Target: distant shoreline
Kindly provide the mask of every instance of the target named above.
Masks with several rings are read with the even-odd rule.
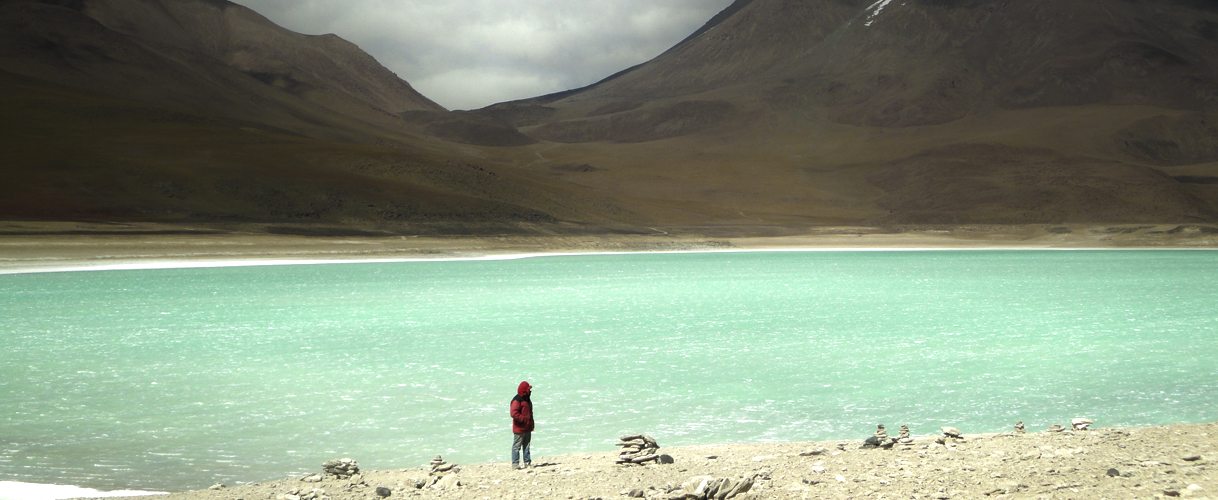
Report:
[[[825,227],[787,228],[773,236],[754,229],[740,237],[716,228],[665,228],[649,235],[631,234],[448,236],[304,236],[235,231],[197,230],[172,225],[96,226],[74,229],[53,225],[45,227],[25,222],[0,222],[0,274],[98,270],[310,264],[358,262],[398,262],[452,260],[503,260],[542,256],[677,252],[758,251],[1011,250],[1190,249],[1218,249],[1218,228],[1174,224],[1053,227],[1039,226],[974,226],[907,228],[900,230],[860,227]]]
[[[943,248],[929,247],[907,248],[850,247],[832,248],[765,248],[721,250],[624,251],[610,252],[564,252],[490,255],[471,257],[399,258],[305,259],[289,259],[237,258],[229,260],[137,260],[106,264],[104,260],[74,262],[57,265],[42,264],[28,267],[17,266],[9,268],[0,263],[0,275],[97,271],[217,268],[307,265],[438,262],[503,261],[548,257],[662,254],[756,253],[799,252],[887,252],[970,251],[1214,251],[1218,249],[1204,248],[1042,248],[1016,247],[961,247]]]

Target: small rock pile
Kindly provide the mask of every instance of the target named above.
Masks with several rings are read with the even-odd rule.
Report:
[[[694,476],[666,497],[667,500],[727,500],[748,492],[754,484],[754,477],[736,479],[724,477],[719,479],[708,476]]]
[[[429,463],[430,469],[430,474],[433,475],[442,474],[451,471],[455,472],[460,469],[455,470],[458,464],[445,462],[439,454]]]
[[[1017,421],[1014,426],[1014,430],[1016,434],[1026,434],[1026,428],[1022,421]]]
[[[897,442],[903,444],[912,444],[913,440],[908,425],[902,424],[899,430],[899,434],[897,438]]]
[[[323,474],[327,476],[334,476],[340,479],[349,479],[359,474],[359,468],[357,462],[350,458],[342,458],[327,461],[322,464]]]
[[[426,487],[440,489],[452,488],[461,486],[461,481],[457,478],[457,474],[460,470],[456,463],[446,463],[439,454],[430,463],[429,478],[422,487]]]
[[[935,443],[946,445],[954,445],[957,443],[964,441],[963,433],[958,428],[947,426],[941,427],[942,434],[935,439]]]
[[[1071,423],[1073,430],[1080,431],[1086,431],[1093,422],[1092,420],[1085,418],[1074,418]]]
[[[665,460],[666,455],[658,454],[659,447],[655,440],[649,436],[644,434],[636,434],[634,435],[625,435],[620,437],[620,442],[615,445],[622,448],[621,452],[616,463],[629,465],[642,464],[653,461],[661,463],[671,463],[671,460]]]
[[[888,436],[885,426],[883,424],[879,424],[873,436],[866,439],[861,447],[864,449],[875,448],[892,449],[896,444],[908,445],[912,445],[913,442],[908,425],[903,424],[900,428],[899,435],[895,438]]]
[[[888,437],[884,424],[878,424],[874,435],[866,439],[861,447],[864,449],[881,447],[886,449],[890,449],[897,443],[897,439]]]
[[[277,497],[276,500],[329,500],[330,498],[326,491],[321,489],[313,489],[310,491],[303,491],[299,488],[293,488],[286,493]]]

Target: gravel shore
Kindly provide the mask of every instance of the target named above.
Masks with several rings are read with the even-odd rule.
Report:
[[[685,499],[701,498],[693,489],[704,479],[752,480],[751,489],[734,497],[742,499],[949,499],[988,498],[1085,499],[1218,498],[1218,423],[1183,424],[1146,428],[1098,428],[1093,430],[965,435],[961,440],[938,444],[935,436],[915,436],[910,444],[898,444],[890,449],[861,447],[865,440],[691,446],[664,448],[662,436],[656,436],[663,454],[671,455],[673,464],[617,465],[615,452],[589,453],[535,458],[532,469],[512,470],[507,463],[459,464],[447,472],[432,474],[429,465],[401,470],[361,471],[348,479],[322,475],[321,463],[313,483],[297,477],[261,483],[168,494],[161,500],[379,500],[383,498],[456,499],[610,499],[614,498]]]

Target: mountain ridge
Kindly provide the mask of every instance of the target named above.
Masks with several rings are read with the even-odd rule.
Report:
[[[0,36],[0,85],[9,89],[10,116],[33,124],[7,123],[7,147],[22,152],[4,175],[37,185],[40,197],[12,190],[0,217],[162,217],[207,220],[274,220],[394,231],[650,231],[649,227],[797,228],[830,225],[1141,223],[1210,223],[1218,220],[1218,10],[1201,1],[945,0],[738,0],[658,57],[581,88],[454,113],[437,106],[352,44],[332,35],[303,36],[280,28],[256,13],[222,0],[4,0],[5,35]],[[231,189],[243,174],[256,180],[257,189]],[[52,198],[76,207],[65,211],[38,204]],[[40,80],[65,86],[49,93],[34,90]]]

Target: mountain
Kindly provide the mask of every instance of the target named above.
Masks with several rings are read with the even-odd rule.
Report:
[[[349,42],[333,35],[305,36],[282,29],[252,11],[223,0],[0,0],[0,148],[9,156],[0,166],[0,218],[182,221],[201,224],[254,223],[300,231],[353,231],[374,234],[545,232],[678,231],[708,235],[797,233],[813,226],[915,227],[925,225],[1170,223],[1184,225],[1218,223],[1218,5],[1203,0],[738,0],[660,56],[584,88],[461,112],[441,109]]]
[[[1218,5],[1208,1],[1076,0],[739,0],[697,32],[657,58],[585,88],[488,107],[477,112],[507,120],[532,137],[554,144],[546,153],[558,163],[586,162],[598,171],[565,173],[564,178],[590,187],[645,195],[674,209],[667,215],[689,223],[858,224],[929,223],[1204,222],[1218,218]]]
[[[389,231],[475,232],[486,226],[498,231],[541,222],[602,220],[598,213],[616,211],[605,197],[549,179],[497,168],[478,159],[479,153],[441,140],[427,130],[461,120],[445,119],[448,113],[354,45],[334,35],[306,36],[283,29],[247,8],[222,0],[0,0],[0,107],[0,146],[7,154],[0,166],[0,218],[150,220],[324,224]],[[499,134],[536,142],[502,125]],[[419,124],[418,115],[439,116]]]

